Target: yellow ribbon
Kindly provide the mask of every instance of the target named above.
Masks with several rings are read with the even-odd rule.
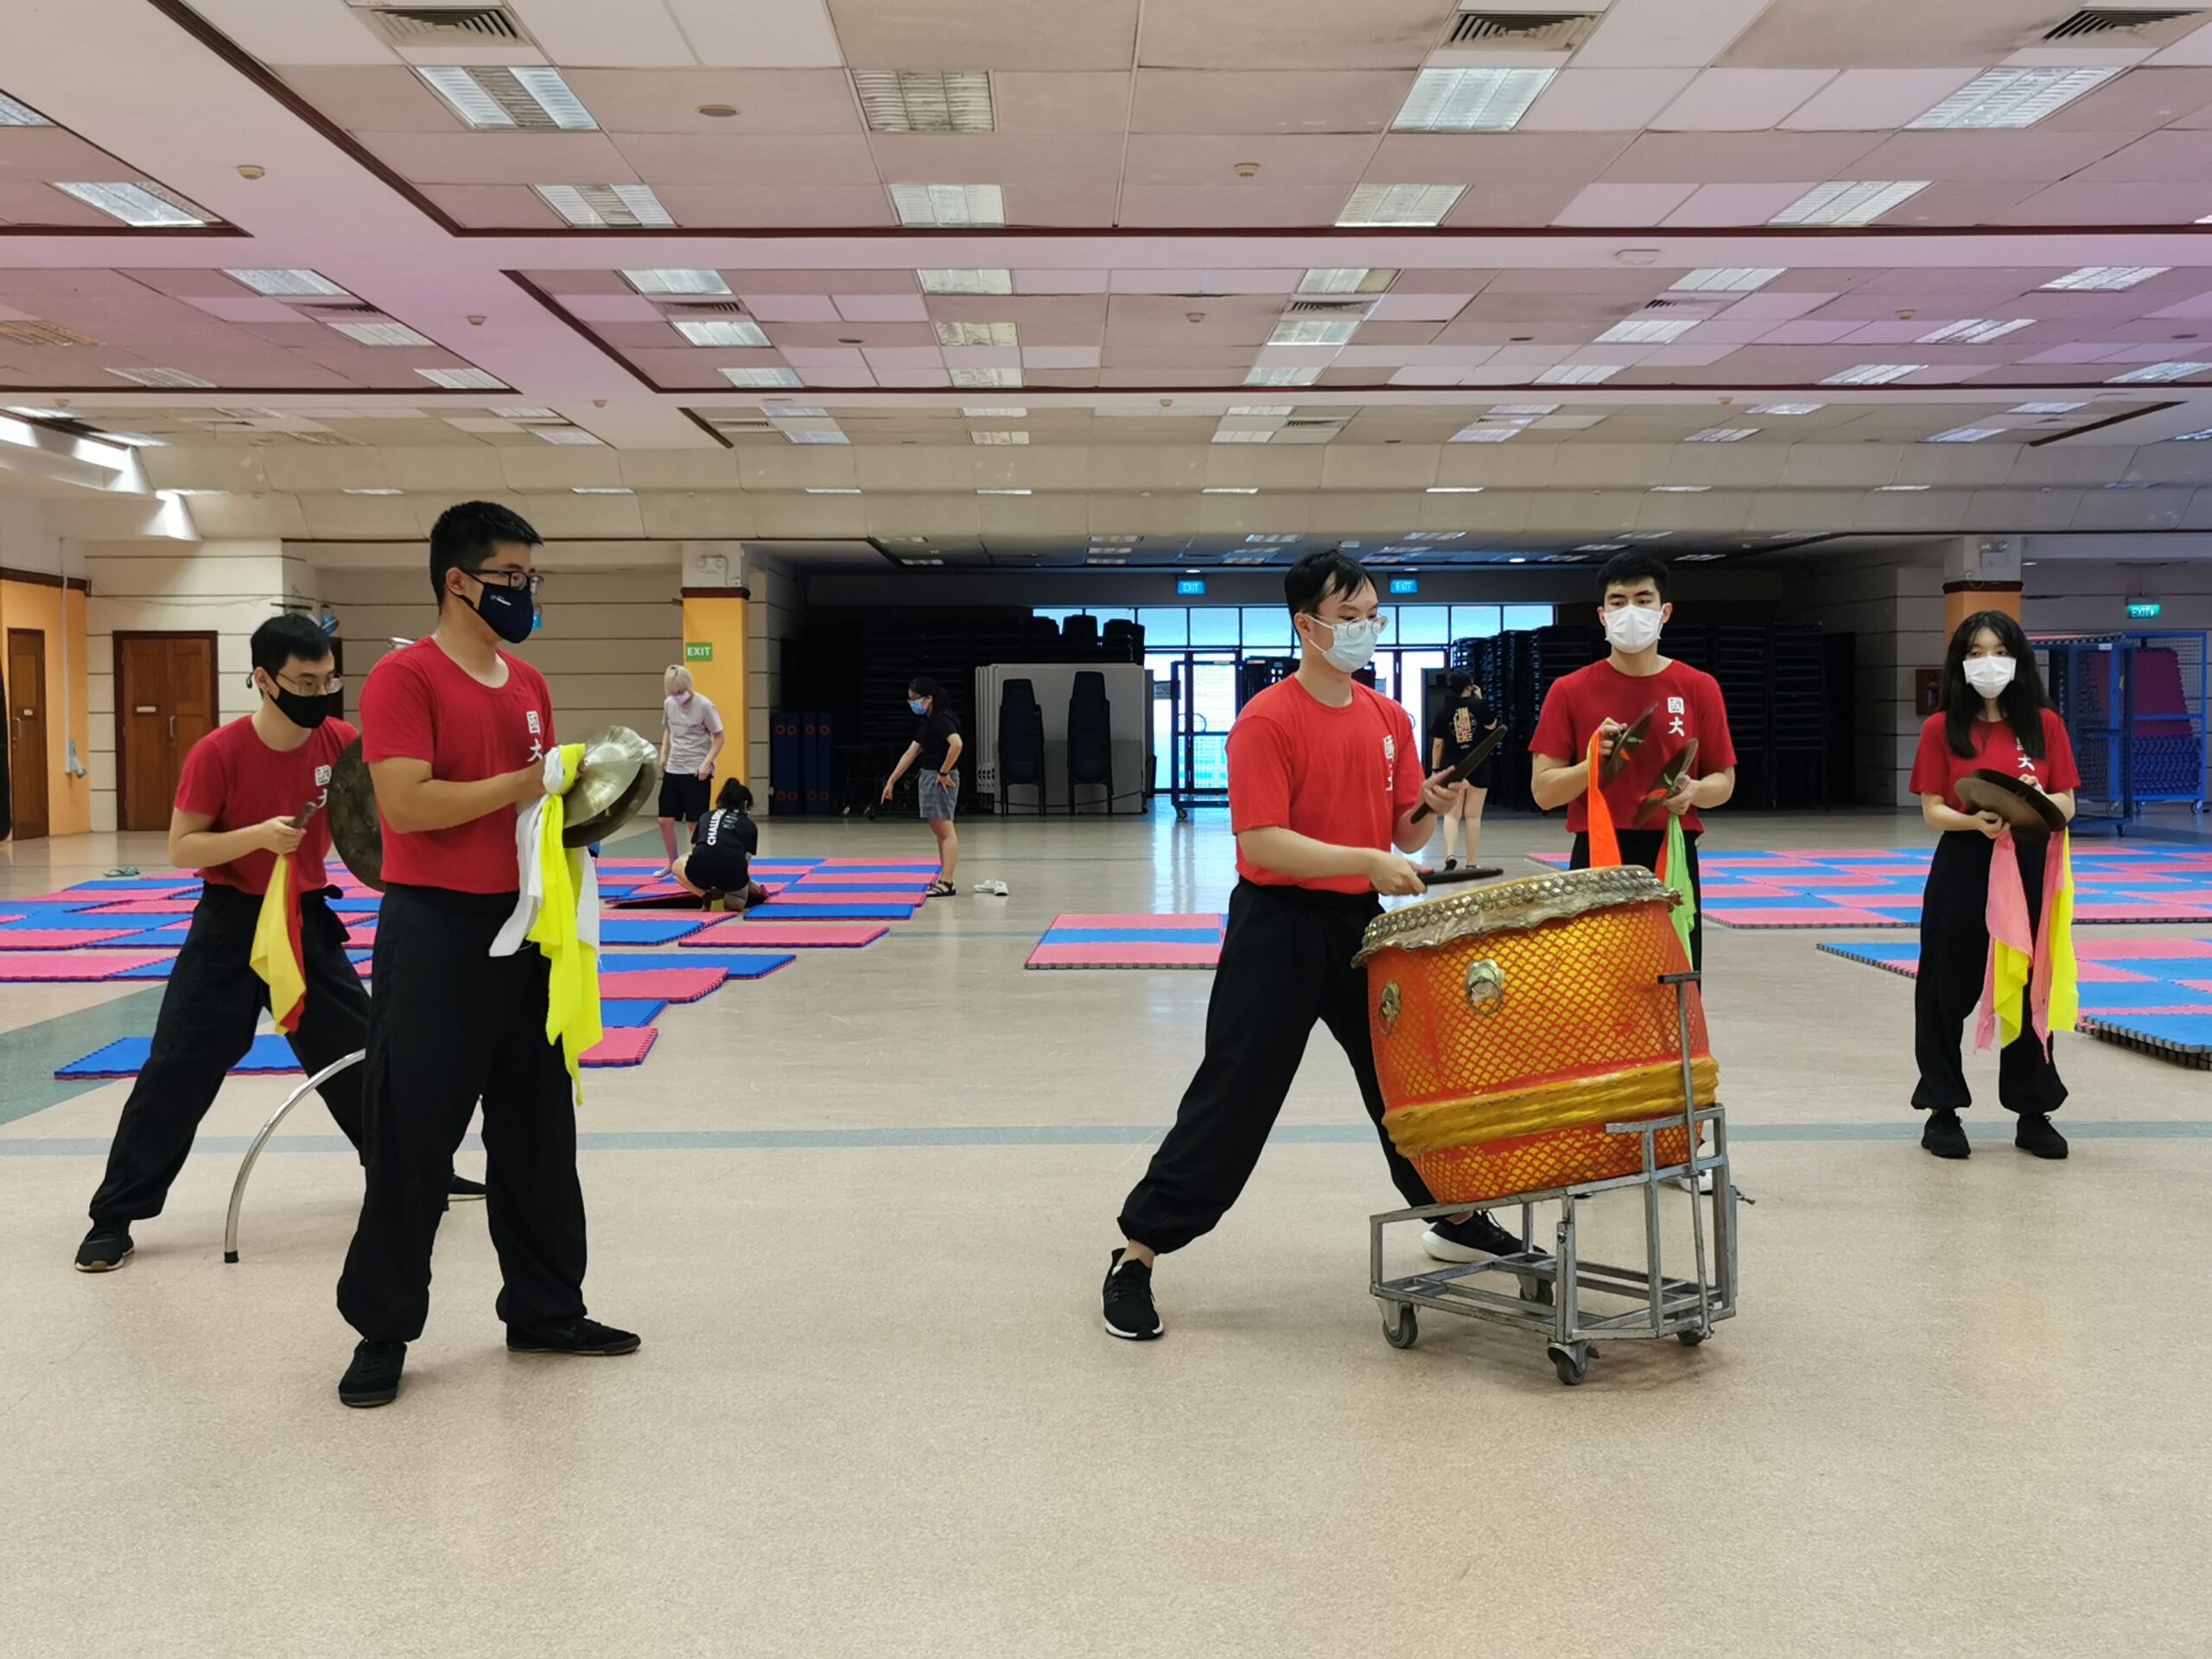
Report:
[[[2063,832],[2051,840],[2050,855],[2060,860],[2060,882],[2042,923],[2050,953],[2047,1032],[2075,1031],[2078,1027],[2078,969],[2071,931],[2075,894],[2070,861],[2070,836]],[[2031,1017],[2034,956],[1993,938],[1993,982],[2000,1047],[2016,1040]]]
[[[307,991],[299,952],[296,905],[291,894],[292,860],[289,855],[277,855],[258,913],[250,955],[250,967],[269,987],[270,1007],[276,1030],[288,1034],[296,1029]]]
[[[548,797],[543,803],[538,852],[543,898],[527,938],[537,945],[550,964],[546,1033],[548,1041],[563,1044],[564,1060],[581,1100],[581,1063],[583,1054],[603,1039],[595,949],[578,936],[578,910],[585,853],[563,846],[564,794],[575,783],[585,747],[581,744],[563,745],[558,752],[563,769],[562,792]]]

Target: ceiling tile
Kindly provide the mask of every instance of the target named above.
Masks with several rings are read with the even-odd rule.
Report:
[[[304,5],[297,0],[195,0],[194,10],[261,61],[272,66],[364,64],[392,61],[392,49],[376,36],[358,11],[341,7]]]
[[[1260,73],[1237,70],[1198,71],[1146,68],[1138,72],[1129,125],[1136,132],[1219,134],[1381,132],[1400,109],[1414,79],[1409,70],[1328,70]]]
[[[1808,130],[1887,130],[1911,122],[1974,79],[1981,71],[1981,65],[1958,67],[1847,69],[1779,124],[1783,128]]]
[[[2045,118],[2037,128],[2069,131],[2145,132],[2193,116],[2212,104],[2212,67],[2148,67],[2129,71]]]
[[[2166,226],[2191,223],[2212,214],[2212,181],[2164,183],[2098,183],[2075,179],[2047,188],[1993,214],[1988,221],[2011,225],[2061,226],[2137,225]]]
[[[1145,10],[1138,61],[1144,68],[1313,69],[1413,68],[1440,41],[1451,12],[1436,0],[1364,0],[1350,6],[1338,0],[1185,0]]]
[[[1247,162],[1260,168],[1256,186],[1342,184],[1347,195],[1351,185],[1361,180],[1376,145],[1374,138],[1365,135],[1202,137],[1137,134],[1127,137],[1125,181],[1131,186],[1208,185],[1235,188],[1243,186],[1235,169]]]
[[[1586,181],[1594,179],[1626,150],[1631,141],[1625,134],[1507,133],[1503,134],[1388,134],[1379,145],[1367,176],[1378,182],[1448,183],[1530,178]]]
[[[702,64],[734,67],[796,67],[838,65],[842,60],[835,29],[823,0],[664,0]]]
[[[453,131],[442,133],[389,131],[364,135],[364,143],[404,176],[418,184],[521,185],[562,182],[620,183],[642,181],[607,135],[598,131],[514,133]]]
[[[1575,56],[1578,66],[1703,67],[1719,55],[1764,10],[1768,0],[1614,0],[1590,40]]]
[[[1801,183],[1768,184],[1716,184],[1702,186],[1662,222],[1669,226],[1757,226],[1767,224],[1804,192]]]
[[[1978,131],[1903,131],[1885,139],[1857,161],[1858,176],[1877,179],[1925,179],[1950,182],[1991,181],[2028,181],[2042,183],[2065,178],[2122,147],[2127,138],[2118,133],[2055,131],[2041,125],[2028,130]]]
[[[874,134],[870,137],[876,175],[885,182],[918,183],[933,182],[1054,185],[1111,183],[1119,177],[1123,139],[1121,134],[995,132],[988,134]]]
[[[1853,177],[1853,165],[1876,142],[1870,134],[1774,131],[1754,134],[1713,133],[1647,133],[1635,139],[1603,171],[1605,181],[1627,183],[1656,182],[1738,183],[1813,181]]]
[[[385,67],[304,67],[284,70],[282,79],[334,124],[354,134],[391,132],[463,134],[468,130],[453,111],[409,68],[388,61]]]
[[[1605,183],[1586,186],[1560,214],[1555,222],[1561,225],[1614,227],[1657,226],[1690,198],[1698,187],[1682,183]]]
[[[836,69],[741,70],[725,68],[582,69],[564,72],[564,77],[604,129],[621,134],[694,133],[725,137],[746,135],[857,134],[864,130],[847,74]],[[719,118],[699,113],[699,105],[733,106],[736,115]]]
[[[422,186],[422,194],[459,224],[474,229],[558,228],[563,222],[535,192],[521,185],[429,185]]]
[[[1217,187],[1131,187],[1123,191],[1120,223],[1125,226],[1184,228],[1228,226],[1325,226],[1332,225],[1350,194],[1348,186],[1302,187],[1255,182]]]
[[[1133,63],[1139,0],[1093,0],[1086,5],[1054,7],[1045,21],[1033,0],[964,0],[932,5],[912,0],[830,0],[829,8],[846,60],[855,67],[874,69],[1126,71]]]
[[[1126,72],[1053,73],[1002,71],[992,75],[992,90],[996,128],[1001,133],[1124,132],[1128,127],[1131,76]]]
[[[1589,68],[1571,67],[1560,72],[1538,98],[1516,129],[1520,131],[1639,131],[1688,86],[1694,72],[1688,68],[1619,67]]]
[[[895,222],[886,192],[878,185],[819,184],[753,187],[698,184],[656,186],[656,193],[679,226],[698,227],[759,227],[833,229],[849,227],[888,227]]]
[[[789,137],[733,135],[618,133],[613,140],[639,181],[652,185],[786,186],[824,184],[877,184],[880,182],[867,138],[859,135]],[[525,182],[545,181],[542,168]],[[531,135],[518,142],[548,139],[552,135]]]
[[[2073,181],[2083,183],[2115,182],[2191,182],[2212,176],[2212,130],[2154,131],[2082,169]],[[2167,222],[2187,222],[2179,214]]]
[[[505,0],[555,64],[580,67],[629,66],[690,66],[695,60],[690,45],[661,0],[624,0],[620,6],[609,6],[601,0]]]
[[[1826,69],[1715,69],[1700,73],[1682,93],[1649,124],[1654,129],[1694,130],[1761,130],[1774,127],[1832,79],[1834,72]]]

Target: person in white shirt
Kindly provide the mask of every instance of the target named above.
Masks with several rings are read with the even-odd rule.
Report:
[[[724,722],[712,702],[696,692],[690,671],[680,665],[671,665],[664,673],[664,730],[660,747],[661,785],[658,802],[658,823],[667,861],[663,876],[673,874],[679,862],[677,822],[696,824],[709,811],[715,761],[725,743]]]

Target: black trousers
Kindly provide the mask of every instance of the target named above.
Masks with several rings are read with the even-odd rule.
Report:
[[[158,1215],[230,1068],[246,1054],[260,1014],[269,1005],[268,987],[249,965],[262,898],[210,883],[198,903],[162,1001],[150,1053],[123,1109],[101,1183],[88,1208],[93,1223],[120,1225]],[[302,949],[308,991],[300,1021],[287,1040],[308,1076],[363,1046],[369,1022],[369,998],[345,952],[346,930],[320,893],[302,896]],[[355,1065],[323,1084],[320,1093],[337,1125],[358,1149],[362,1142],[362,1069]]]
[[[1972,1103],[1962,1064],[1962,1027],[1979,1006],[1990,947],[1985,912],[1994,843],[1978,832],[1948,831],[1939,837],[1923,899],[1919,962],[1915,989],[1915,1051],[1920,1075],[1911,1102],[1917,1109],[1963,1109]],[[2051,1113],[2063,1104],[2069,1092],[2029,1024],[2024,1022],[2019,1036],[1999,1050],[1999,1094],[2001,1105],[2016,1113]],[[2016,848],[2032,928],[2039,933],[2046,844],[2022,842]]]
[[[376,990],[368,1033],[368,1073],[364,1105],[365,1197],[336,1294],[340,1312],[365,1339],[411,1341],[420,1336],[428,1314],[432,1247],[444,1205],[451,1160],[480,1100],[486,1154],[487,1223],[505,1284],[495,1311],[509,1325],[536,1326],[581,1317],[587,1251],[584,1205],[577,1173],[574,1094],[559,1046],[545,1039],[549,966],[533,946],[513,957],[491,957],[489,948],[514,904],[514,895],[486,896],[392,886],[383,900],[373,961]]]
[[[1382,1125],[1383,1103],[1376,1075],[1366,1007],[1365,969],[1351,966],[1367,925],[1381,908],[1374,897],[1241,884],[1235,890],[1209,1006],[1204,1058],[1146,1173],[1126,1200],[1119,1222],[1124,1236],[1162,1253],[1175,1250],[1211,1230],[1236,1200],[1255,1168],[1298,1071],[1314,1023],[1325,1024],[1350,1059],[1368,1116],[1375,1122],[1392,1180],[1409,1206],[1434,1202],[1418,1174],[1395,1148]]]
[[[1656,870],[1667,836],[1663,830],[1617,830],[1616,836],[1622,859],[1626,861]],[[1698,842],[1701,831],[1684,831],[1685,859],[1692,893],[1698,898],[1699,910],[1690,931],[1690,955],[1692,969],[1702,971],[1702,899],[1698,856]],[[1571,857],[1571,868],[1580,869],[1589,868],[1590,852],[1589,837],[1586,832],[1574,836]]]

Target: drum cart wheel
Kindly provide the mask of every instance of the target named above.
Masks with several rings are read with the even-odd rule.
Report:
[[[1418,1340],[1417,1313],[1412,1304],[1384,1302],[1383,1322],[1386,1340],[1393,1349],[1405,1350],[1412,1348]]]
[[[1553,1343],[1547,1350],[1560,1383],[1570,1387],[1580,1386],[1585,1380],[1596,1351],[1587,1341],[1567,1344]]]

